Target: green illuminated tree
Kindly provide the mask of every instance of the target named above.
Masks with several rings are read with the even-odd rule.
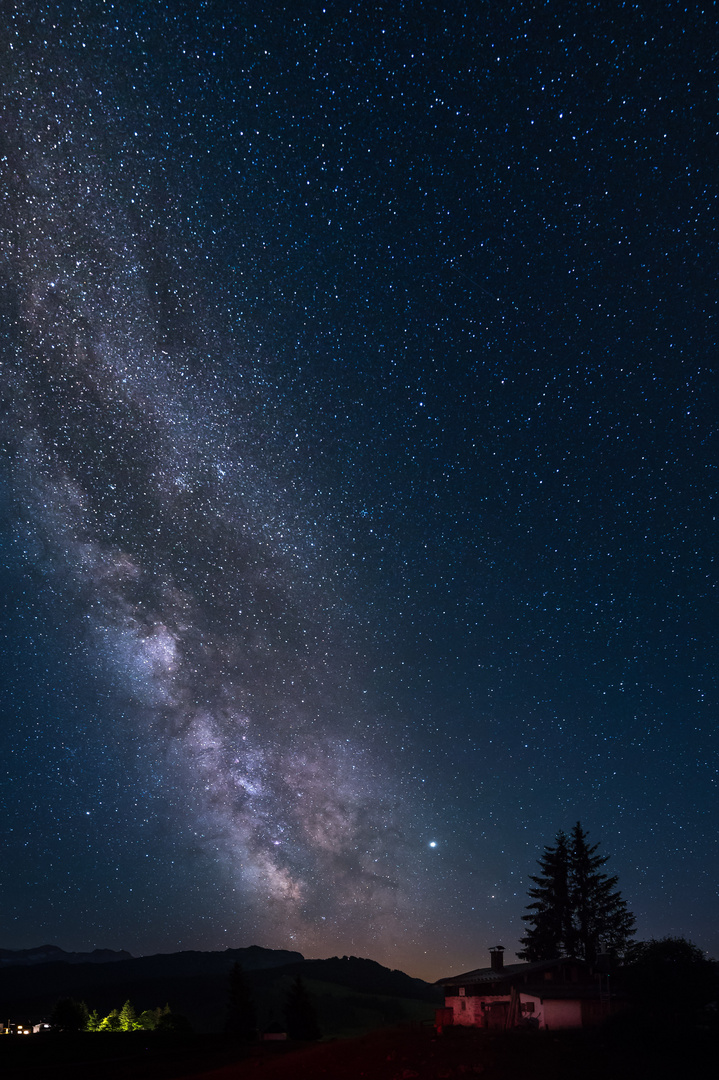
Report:
[[[93,1010],[89,1013],[86,1025],[85,1030],[89,1032],[94,1032],[98,1030],[101,1019],[97,1011],[98,1010]]]
[[[155,1030],[159,1018],[162,1013],[161,1007],[156,1009],[143,1011],[138,1018],[137,1022],[140,1028],[147,1031]]]
[[[123,1031],[132,1031],[137,1030],[142,1026],[138,1024],[136,1013],[134,1008],[128,999],[119,1014],[120,1028]]]
[[[104,1032],[114,1032],[122,1030],[120,1018],[120,1015],[117,1009],[113,1009],[110,1014],[103,1018],[97,1028],[97,1031]]]

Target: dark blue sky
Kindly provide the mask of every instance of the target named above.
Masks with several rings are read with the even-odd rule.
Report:
[[[430,978],[482,964],[488,946],[518,947],[527,887],[543,845],[580,819],[617,874],[642,938],[678,933],[717,953],[716,369],[717,165],[713,12],[643,4],[145,4],[15,4],[2,45],[2,269],[4,698],[2,736],[6,873],[0,927],[3,946],[124,947],[135,953],[254,944],[297,947],[309,955],[362,954]]]

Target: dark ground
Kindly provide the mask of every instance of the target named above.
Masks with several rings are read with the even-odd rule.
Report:
[[[652,1039],[635,1037],[628,1032],[579,1032],[490,1034],[471,1030],[451,1030],[439,1038],[430,1026],[382,1030],[354,1039],[300,1046],[287,1043],[259,1044],[244,1050],[218,1036],[194,1036],[183,1039],[152,1039],[123,1035],[5,1038],[0,1046],[0,1075],[5,1080],[125,1080],[309,1080],[360,1080],[457,1080],[481,1075],[486,1080],[655,1080],[672,1077],[691,1080],[715,1075],[709,1063],[715,1057],[709,1036],[678,1037],[675,1033]]]

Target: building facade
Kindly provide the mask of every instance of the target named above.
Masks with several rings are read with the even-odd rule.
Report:
[[[507,1029],[521,1027],[555,1030],[595,1026],[608,1016],[611,1008],[607,975],[601,973],[582,961],[566,958],[530,963],[520,963],[505,966],[503,961],[504,947],[498,946],[490,950],[491,966],[437,981],[444,987],[445,1008],[438,1011],[437,1026],[461,1025],[490,1029]]]

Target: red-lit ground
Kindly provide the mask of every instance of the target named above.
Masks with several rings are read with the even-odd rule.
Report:
[[[258,1044],[245,1051],[213,1035],[177,1041],[139,1040],[130,1045],[126,1037],[80,1037],[69,1040],[35,1037],[0,1042],[0,1075],[3,1080],[265,1080],[460,1080],[480,1076],[485,1080],[637,1080],[692,1079],[709,1075],[700,1065],[703,1055],[713,1050],[707,1037],[703,1049],[695,1036],[683,1040],[671,1034],[659,1044],[653,1039],[637,1039],[630,1029],[615,1033],[587,1032],[490,1034],[471,1030],[450,1030],[439,1039],[430,1026],[379,1030],[359,1038],[298,1047],[288,1043]]]

